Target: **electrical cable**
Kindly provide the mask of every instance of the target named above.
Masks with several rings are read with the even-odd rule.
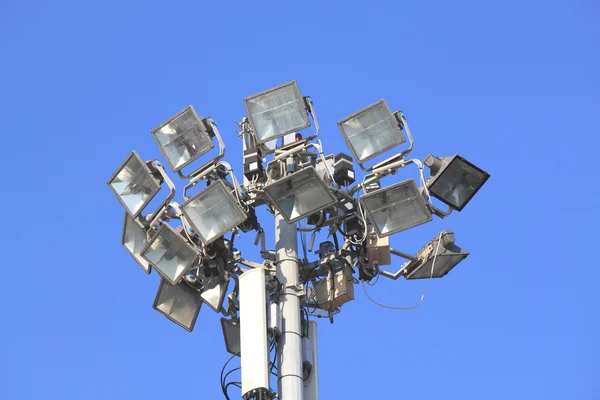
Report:
[[[435,253],[431,268],[431,273],[425,288],[419,301],[419,302],[414,305],[406,307],[396,307],[384,305],[378,302],[371,298],[367,291],[364,281],[362,283],[363,289],[368,299],[375,304],[381,307],[394,310],[407,310],[416,308],[421,305],[428,290],[430,284],[433,277],[434,268],[438,253],[441,242],[442,232],[438,237],[438,242]]]

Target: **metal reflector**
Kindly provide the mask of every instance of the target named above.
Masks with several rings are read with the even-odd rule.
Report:
[[[221,312],[222,305],[226,294],[229,281],[229,278],[223,279],[218,276],[210,276],[212,277],[207,277],[202,280],[202,297],[204,302],[217,313]]]
[[[471,163],[459,155],[439,158],[429,154],[425,160],[425,164],[430,168],[432,176],[427,180],[427,184],[431,195],[432,195],[456,210],[461,211],[490,177],[490,174]]]
[[[157,233],[141,252],[141,256],[150,263],[159,274],[171,284],[174,285],[178,283],[186,272],[197,262],[198,256],[194,248],[192,248],[184,238],[169,225],[163,224],[159,229]]]
[[[199,290],[189,287],[184,281],[177,285],[171,285],[165,279],[161,279],[160,285],[153,305],[153,308],[178,325],[191,332],[193,329],[202,304],[202,300]]]
[[[124,247],[136,261],[144,270],[149,275],[151,271],[151,267],[147,261],[140,255],[142,251],[148,243],[146,232],[139,223],[132,218],[129,213],[126,212],[123,226],[122,243]]]
[[[217,239],[246,220],[247,216],[232,193],[232,189],[227,187],[223,181],[216,181],[186,201],[181,206],[182,212],[204,244],[208,244]]]
[[[308,167],[296,172],[269,185],[264,188],[265,194],[270,204],[274,207],[281,213],[288,223],[294,222],[304,218],[316,212],[335,204],[337,200],[319,176],[313,167]]]
[[[153,177],[149,168],[142,160],[134,150],[107,182],[121,203],[130,214],[135,218],[160,190],[160,184],[158,180]]]
[[[250,121],[253,127],[258,143],[264,143],[268,141],[305,128],[310,125],[303,98],[300,94],[296,81],[292,81],[287,83],[246,98],[244,100]]]
[[[373,191],[362,196],[360,200],[363,206],[366,210],[380,237],[384,237],[399,232],[409,229],[432,220],[431,213],[428,208],[425,201],[412,178],[399,183]]]
[[[439,234],[433,239],[414,256],[419,259],[420,263],[408,263],[408,266],[403,273],[407,279],[421,279],[433,277],[434,278],[440,278],[444,276],[459,263],[470,254],[454,244],[455,240],[453,231],[447,230],[441,233],[441,239]],[[441,241],[438,248],[438,242]],[[432,276],[432,267],[434,268]]]
[[[405,141],[398,122],[383,99],[339,121],[338,126],[342,133],[348,145],[358,162],[362,163],[395,147]]]
[[[176,172],[180,170],[212,149],[214,144],[208,132],[201,119],[196,113],[193,107],[190,105],[173,117],[151,131],[163,155],[167,160],[172,170]]]

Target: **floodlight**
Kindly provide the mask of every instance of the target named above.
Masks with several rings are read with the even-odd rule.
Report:
[[[221,322],[223,334],[227,352],[234,355],[240,355],[241,353],[240,323],[239,320],[235,320],[231,319],[221,318]]]
[[[122,240],[122,244],[124,247],[136,261],[144,270],[149,275],[151,271],[151,267],[148,262],[141,255],[142,250],[144,249],[148,242],[146,231],[137,221],[132,218],[130,214],[126,212],[123,228]]]
[[[363,195],[360,200],[363,206],[366,210],[377,231],[379,237],[383,237],[412,228],[432,220],[431,214],[421,193],[417,187],[413,179],[409,179],[390,186],[379,189]]]
[[[428,155],[424,162],[431,170],[431,177],[427,179],[427,184],[430,194],[442,201],[457,211],[461,211],[490,177],[490,174],[471,163],[459,155],[455,155],[451,157],[443,157],[439,158],[431,155]]]
[[[198,315],[203,302],[199,291],[189,286],[184,282],[174,285],[169,284],[165,279],[161,279],[160,285],[153,305],[153,308],[178,325],[191,332],[193,329]]]
[[[215,146],[212,139],[202,120],[196,113],[193,107],[190,105],[170,119],[151,131],[154,138],[159,146],[160,150],[174,172],[178,171],[208,152]]]
[[[379,155],[397,146],[405,141],[398,122],[390,110],[386,102],[382,99],[343,119],[338,122],[338,126],[342,133],[348,146],[359,164]]]
[[[433,277],[434,278],[440,278],[446,275],[455,266],[470,254],[454,244],[455,240],[454,233],[450,230],[446,230],[432,240],[416,254],[415,258],[421,261],[418,263],[409,262],[407,268],[404,269],[403,274],[408,279],[420,279]],[[433,265],[433,275],[431,275],[431,269]],[[435,258],[435,265],[433,263]]]
[[[319,176],[313,167],[306,167],[265,187],[264,190],[266,196],[270,203],[281,213],[288,223],[295,222],[323,209],[335,204],[337,200]]]
[[[232,188],[227,187],[223,180],[218,180],[209,185],[209,186],[186,201],[181,206],[182,212],[194,229],[195,233],[199,236],[203,243],[207,244],[212,242],[245,221],[247,217],[243,210],[232,193]]]
[[[261,144],[293,132],[306,128],[310,125],[304,100],[299,91],[296,81],[292,81],[287,83],[246,98],[244,100],[250,122],[253,127],[257,142]]]
[[[109,185],[121,203],[135,219],[145,207],[160,190],[160,183],[158,179],[154,178],[150,169],[134,150],[126,159],[123,163],[108,181]]]
[[[216,312],[219,313],[221,310],[223,302],[227,292],[228,282],[229,284],[229,278],[223,279],[218,276],[210,276],[212,277],[207,277],[202,280],[202,291],[201,296],[206,304]]]
[[[191,247],[181,234],[167,224],[163,224],[155,235],[141,252],[141,256],[150,263],[157,272],[172,285],[177,284],[183,276],[197,261],[198,255],[193,247]]]

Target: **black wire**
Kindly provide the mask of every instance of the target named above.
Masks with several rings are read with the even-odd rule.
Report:
[[[337,236],[338,235],[334,232],[332,236],[333,236],[334,244],[336,253],[337,252],[339,251],[339,244]]]
[[[233,372],[233,370],[228,372],[224,377],[225,370],[227,366],[233,359],[235,357],[239,355],[239,353],[232,355],[225,363],[221,371],[220,378],[221,387],[224,395],[227,400],[231,400],[228,395],[227,390],[228,385],[225,385],[225,380],[228,375]]]
[[[231,237],[229,244],[229,249],[232,250],[234,245],[235,234],[236,233],[232,232]]]

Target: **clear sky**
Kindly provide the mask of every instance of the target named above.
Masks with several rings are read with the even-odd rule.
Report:
[[[321,398],[327,399],[600,399],[598,262],[598,138],[600,47],[600,9],[594,1],[296,1],[266,2],[60,1],[46,2],[3,0],[0,6],[0,108],[4,166],[2,255],[3,305],[0,326],[0,399],[219,399],[219,372],[226,358],[218,315],[205,306],[191,335],[151,309],[159,279],[156,272],[147,277],[120,245],[123,210],[105,182],[133,148],[145,159],[161,157],[149,131],[188,104],[215,118],[227,145],[226,156],[241,179],[241,143],[232,129],[245,112],[242,98],[293,79],[315,102],[326,154],[346,151],[336,121],[381,98],[405,112],[415,139],[414,156],[461,154],[493,175],[464,211],[392,237],[392,246],[412,254],[443,229],[454,229],[458,244],[472,254],[445,278],[433,282],[422,306],[412,311],[390,311],[375,306],[356,285],[356,300],[346,305],[334,323],[319,321]],[[369,293],[380,302],[401,306],[416,303],[426,282],[382,279]],[[253,236],[235,242],[251,256]],[[406,169],[394,179],[416,178],[416,170]],[[269,241],[273,239],[270,221],[263,218]]]

